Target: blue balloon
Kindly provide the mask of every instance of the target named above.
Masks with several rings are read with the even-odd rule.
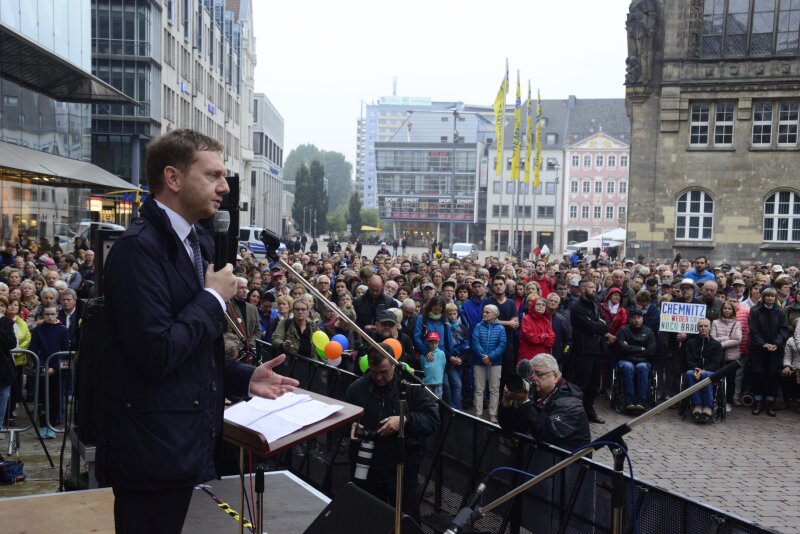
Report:
[[[331,341],[335,341],[340,343],[343,349],[343,350],[347,350],[349,344],[348,341],[347,337],[341,334],[337,334],[331,338]]]

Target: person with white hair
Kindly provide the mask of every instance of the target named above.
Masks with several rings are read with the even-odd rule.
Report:
[[[498,322],[499,312],[498,307],[492,304],[486,304],[483,309],[481,321],[473,327],[472,340],[472,348],[476,356],[474,363],[475,393],[474,398],[475,414],[480,417],[483,413],[483,398],[487,377],[489,381],[489,417],[491,422],[497,422],[497,412],[499,401],[499,391],[503,357],[507,343],[505,328]]]
[[[552,355],[543,353],[531,358],[528,375],[521,377],[529,382],[523,382],[523,389],[512,392],[505,386],[499,414],[499,423],[504,430],[511,432],[515,431],[530,434],[536,439],[569,450],[574,450],[591,442],[591,435],[588,419],[582,403],[582,392],[578,387],[565,380],[561,374],[558,363]]]

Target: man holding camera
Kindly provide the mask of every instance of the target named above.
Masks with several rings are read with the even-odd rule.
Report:
[[[364,411],[359,423],[354,423],[351,432],[350,458],[355,467],[355,483],[373,495],[394,507],[396,496],[396,467],[402,457],[396,443],[400,425],[399,406],[401,377],[395,368],[395,364],[380,351],[372,347],[367,351],[368,371],[348,387],[345,398],[346,402],[363,407]],[[419,511],[417,489],[418,474],[424,451],[424,439],[436,432],[440,424],[439,411],[434,400],[418,386],[407,388],[407,409],[404,415],[405,425],[404,478],[402,502],[402,511],[419,522]],[[380,345],[389,353],[393,350],[384,344]]]
[[[545,353],[536,355],[531,361],[530,374],[526,378],[531,381],[510,379],[504,389],[499,414],[499,423],[504,430],[511,432],[520,432],[530,434],[536,439],[571,451],[588,444],[591,440],[588,418],[582,404],[582,393],[578,387],[566,381],[560,373],[558,363],[554,357]]]

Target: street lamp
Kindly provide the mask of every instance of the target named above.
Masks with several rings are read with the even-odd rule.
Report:
[[[554,168],[556,173],[554,183],[555,183],[554,202],[554,208],[553,249],[552,253],[555,254],[557,241],[556,240],[556,229],[558,221],[559,195],[558,197],[559,176],[559,172],[560,166],[557,161],[554,165]]]

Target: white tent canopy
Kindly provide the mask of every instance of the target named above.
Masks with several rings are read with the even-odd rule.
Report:
[[[596,237],[591,238],[586,241],[570,245],[570,247],[573,247],[577,249],[584,248],[590,249],[595,248],[614,247],[618,246],[623,243],[619,241],[604,239],[602,239],[598,236],[594,236]]]
[[[573,244],[569,247],[592,249],[590,248],[597,248],[614,247],[622,245],[626,238],[626,230],[623,228],[617,228],[591,237],[583,242]]]

